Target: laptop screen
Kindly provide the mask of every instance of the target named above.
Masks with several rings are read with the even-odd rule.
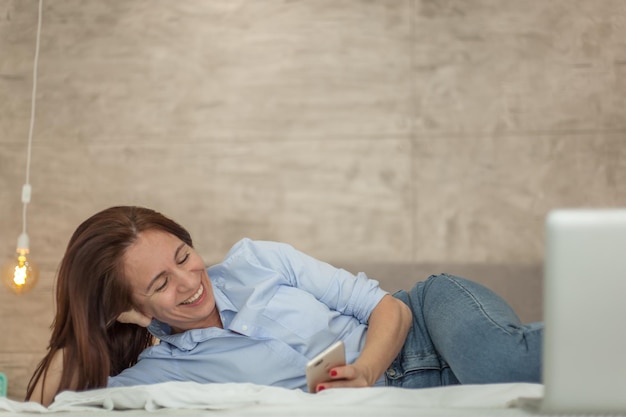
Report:
[[[544,273],[544,317],[545,321],[543,363],[543,380],[545,388],[542,410],[546,412],[597,413],[626,412],[626,209],[580,210],[557,210],[550,213],[546,221],[546,245]]]

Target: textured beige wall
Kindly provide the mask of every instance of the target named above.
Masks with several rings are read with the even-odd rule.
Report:
[[[67,240],[78,223],[97,210],[116,204],[139,204],[157,208],[188,226],[207,262],[219,261],[231,244],[243,236],[285,241],[324,260],[353,265],[500,265],[521,281],[520,271],[534,270],[542,263],[543,218],[549,209],[562,206],[626,206],[626,3],[621,0],[347,0],[343,1],[55,0],[45,0],[31,178],[34,196],[27,215],[32,254],[43,270],[40,285],[30,294],[19,299],[0,287],[0,369],[9,375],[11,397],[20,398],[32,369],[44,351],[53,310],[53,277]],[[21,229],[21,188],[24,178],[37,14],[37,0],[0,0],[0,255],[10,257]]]

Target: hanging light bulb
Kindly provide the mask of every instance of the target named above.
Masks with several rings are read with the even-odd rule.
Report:
[[[2,268],[2,281],[10,290],[19,295],[28,292],[37,284],[39,277],[39,270],[36,264],[27,256],[29,253],[29,240],[27,234],[23,233],[19,235],[15,258],[6,262]]]
[[[31,153],[35,116],[37,84],[37,75],[42,17],[43,0],[39,0],[35,54],[33,68],[33,84],[31,100],[31,111],[30,126],[28,138],[26,173],[26,181],[22,189],[22,194],[21,199],[23,204],[22,223],[22,232],[18,239],[16,252],[17,254],[16,258],[4,263],[0,276],[4,284],[15,293],[19,295],[29,291],[37,284],[39,276],[39,272],[38,268],[27,255],[29,254],[29,240],[26,230],[26,222],[27,206],[31,199],[30,172]]]
[[[25,184],[22,189],[23,217],[23,230],[17,241],[16,256],[2,265],[1,278],[5,286],[18,295],[28,292],[37,284],[39,277],[39,270],[36,264],[29,257],[29,239],[26,230],[26,207],[30,201],[31,193],[31,188],[30,184]]]

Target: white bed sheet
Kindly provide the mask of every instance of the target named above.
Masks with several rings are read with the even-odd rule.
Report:
[[[58,395],[48,409],[34,402],[21,402],[0,398],[0,417],[10,414],[29,415],[51,414],[55,417],[73,417],[85,415],[127,417],[152,415],[161,417],[170,416],[184,417],[189,416],[313,416],[328,417],[333,416],[352,417],[375,416],[435,416],[439,417],[458,416],[530,416],[528,412],[514,405],[519,397],[542,397],[544,386],[537,384],[503,384],[450,386],[415,390],[388,387],[326,390],[318,394],[309,394],[301,391],[249,384],[201,384],[190,382],[169,382],[160,384],[120,388],[110,388],[81,392],[65,392]]]

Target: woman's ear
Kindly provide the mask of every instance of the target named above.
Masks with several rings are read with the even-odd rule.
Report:
[[[122,323],[126,323],[135,324],[142,327],[146,327],[152,322],[152,318],[132,308],[131,310],[126,311],[122,313],[117,317],[117,321]]]

